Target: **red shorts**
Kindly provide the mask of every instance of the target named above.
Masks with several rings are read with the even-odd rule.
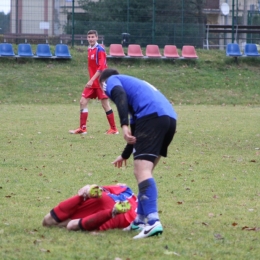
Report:
[[[82,93],[82,97],[87,98],[94,99],[98,98],[100,100],[104,99],[108,99],[108,97],[101,88],[86,88],[88,87],[84,88],[83,92]]]

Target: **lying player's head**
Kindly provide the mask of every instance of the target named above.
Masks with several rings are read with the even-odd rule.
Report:
[[[117,75],[120,73],[117,70],[108,68],[109,69],[105,69],[101,74],[99,78],[99,82],[103,89],[103,83],[105,83],[108,78],[113,75]]]

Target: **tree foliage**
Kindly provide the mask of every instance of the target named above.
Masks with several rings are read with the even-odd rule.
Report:
[[[204,16],[202,12],[205,0],[144,0],[141,1],[137,0],[100,0],[96,1],[90,0],[79,0],[79,5],[85,10],[86,14],[85,19],[89,21],[102,21],[125,22],[128,20],[131,22],[151,22],[154,18],[154,14],[155,16],[156,22],[164,22],[178,23],[183,22],[200,23],[204,20]]]
[[[166,43],[180,45],[193,41],[193,45],[197,45],[202,42],[203,30],[201,25],[205,20],[203,12],[202,12],[205,0],[117,0],[78,0],[78,4],[85,12],[75,13],[75,25],[74,34],[84,34],[90,29],[96,29],[101,34],[105,35],[106,39],[106,43],[121,42],[121,34],[126,32],[131,34],[131,43],[137,42],[143,46],[147,44],[156,42],[162,45]],[[71,33],[72,25],[71,18],[65,28],[65,33]]]
[[[0,25],[1,31],[0,29],[0,34],[3,34],[9,31],[10,21],[10,13],[6,14],[4,12],[0,12]]]

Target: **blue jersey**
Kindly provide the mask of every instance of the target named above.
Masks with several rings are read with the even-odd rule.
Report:
[[[115,202],[124,201],[125,201],[132,198],[134,195],[133,191],[128,187],[126,186],[119,186],[115,185],[117,186],[111,186],[107,188],[104,185],[103,190],[104,191],[105,191],[109,197],[111,197]],[[118,192],[116,191],[120,191],[120,193]]]
[[[107,96],[111,98],[111,93],[112,89],[116,86],[121,86],[124,90],[127,96],[128,104],[130,108],[129,110],[132,114],[131,123],[137,119],[153,114],[157,114],[159,116],[168,116],[172,118],[177,119],[177,115],[173,107],[164,95],[153,86],[147,82],[131,76],[125,75],[114,75],[109,77],[106,83],[106,87],[105,92]]]

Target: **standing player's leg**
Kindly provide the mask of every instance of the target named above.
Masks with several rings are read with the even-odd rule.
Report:
[[[102,106],[106,114],[108,122],[109,122],[110,128],[106,133],[107,134],[117,134],[119,133],[117,128],[116,125],[113,111],[109,103],[108,97],[105,95],[104,91],[100,88],[95,91],[97,91],[98,99],[100,99],[102,104]]]
[[[137,179],[139,192],[138,197],[138,204],[141,204],[143,215],[141,215],[141,221],[144,215],[147,219],[147,223],[145,227],[139,225],[140,229],[142,229],[140,233],[133,238],[142,238],[157,235],[163,233],[163,228],[161,224],[159,219],[158,208],[157,204],[158,194],[156,184],[154,179],[152,175],[152,171],[154,167],[153,162],[144,160],[134,160],[134,171],[136,179]],[[135,222],[140,222],[140,218],[137,217]]]
[[[82,95],[80,101],[80,127],[74,130],[69,130],[69,133],[74,134],[86,134],[87,132],[87,126],[88,110],[87,106],[90,99],[95,98],[95,89],[87,87],[85,87],[82,93]]]
[[[88,110],[87,106],[88,104],[89,99],[84,97],[81,97],[80,102],[80,124],[79,128],[78,128],[74,130],[69,130],[69,133],[74,134],[87,134],[87,126]]]
[[[160,159],[160,155],[167,157],[167,148],[173,137],[175,130],[171,125],[171,121],[169,117],[164,116],[141,122],[137,126],[136,124],[135,134],[137,141],[134,146],[135,150],[134,155],[134,172],[138,183],[139,193],[138,197],[144,214],[147,219],[147,224],[138,235],[133,238],[143,238],[163,233],[163,228],[160,222],[158,213],[157,202],[158,195],[156,183],[152,175],[153,170]],[[142,134],[146,132],[146,135]]]
[[[88,110],[87,106],[88,104],[89,98],[87,98],[81,97],[80,104],[80,129],[84,130],[83,131],[83,133],[87,133],[87,126]]]
[[[146,150],[146,154],[145,156],[139,154],[145,154],[144,150],[141,149],[148,143],[146,141],[138,147],[141,151],[134,156],[135,160],[135,175],[138,182],[139,191],[141,199],[140,199],[139,203],[141,203],[147,218],[147,225],[143,229],[134,239],[142,238],[157,235],[163,233],[163,228],[159,219],[157,207],[157,189],[155,181],[152,177],[152,172],[154,168],[159,161],[161,156],[167,157],[167,150],[174,136],[176,129],[176,120],[167,116],[163,116],[153,120],[152,124],[148,124],[148,128],[144,125],[141,129],[146,132],[148,132],[148,136],[152,136],[154,140],[147,140],[153,144],[149,146],[150,151]],[[153,128],[154,133],[148,131]],[[136,159],[138,157],[143,160]],[[138,141],[138,135],[137,138]]]
[[[145,207],[144,203],[144,199],[151,199],[145,194],[145,190],[141,188],[146,182],[146,180],[151,179],[152,179],[152,171],[154,167],[154,165],[150,162],[142,160],[135,160],[134,163],[134,171],[135,175],[138,185],[139,190],[137,199],[138,197],[137,215],[135,219],[128,227],[123,230],[126,231],[131,231],[129,230],[141,231],[145,226],[147,220],[146,218],[148,214],[147,207]],[[154,207],[150,208],[152,212],[156,212],[157,211],[157,207],[152,206]]]

